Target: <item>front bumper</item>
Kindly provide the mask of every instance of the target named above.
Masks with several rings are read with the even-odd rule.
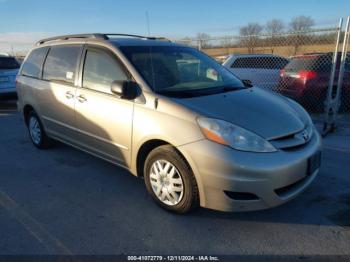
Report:
[[[311,157],[321,150],[321,140],[319,135],[316,131],[311,140],[306,144],[297,148],[289,150],[282,150],[272,153],[255,153],[238,151],[228,147],[217,144],[208,140],[202,140],[178,147],[178,149],[182,152],[189,162],[195,174],[200,193],[200,202],[201,206],[212,209],[224,211],[249,211],[269,208],[280,205],[294,198],[306,189],[316,177],[319,171],[319,167],[310,174],[308,174],[308,162]]]

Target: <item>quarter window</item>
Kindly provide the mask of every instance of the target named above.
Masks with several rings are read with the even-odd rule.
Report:
[[[45,48],[39,48],[32,51],[29,55],[25,62],[24,62],[21,74],[25,76],[35,77],[36,78],[40,78],[41,76],[41,71],[43,62],[48,48],[44,47]]]
[[[113,81],[118,80],[127,80],[128,78],[124,71],[120,65],[114,57],[110,54],[104,51],[89,49],[86,54],[83,76],[83,87],[107,93],[111,93],[110,89]]]
[[[74,84],[75,75],[78,61],[81,50],[81,46],[53,46],[50,50],[45,62],[43,74],[43,79],[53,81],[66,82],[64,83]]]
[[[281,69],[285,67],[287,65],[288,61],[287,59],[280,57],[247,57],[245,58],[237,58],[234,62],[231,67],[234,68],[241,68],[260,69]]]

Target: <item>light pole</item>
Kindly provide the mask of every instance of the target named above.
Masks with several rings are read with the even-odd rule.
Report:
[[[148,11],[145,12],[146,18],[146,22],[147,26],[148,36],[150,36],[150,23]]]

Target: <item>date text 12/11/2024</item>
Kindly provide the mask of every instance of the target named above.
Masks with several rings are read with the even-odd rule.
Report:
[[[205,255],[199,256],[173,256],[169,255],[171,256],[129,256],[127,257],[128,261],[219,261],[219,258],[216,256],[209,256]]]

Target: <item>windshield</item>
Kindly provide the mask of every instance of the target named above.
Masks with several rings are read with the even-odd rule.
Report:
[[[20,66],[16,59],[12,57],[0,57],[0,69],[18,69]]]
[[[190,47],[168,46],[126,46],[120,48],[153,90],[158,93],[163,94],[192,94],[205,95],[205,94],[222,92],[244,88],[243,83],[228,70],[206,55],[195,49]]]

